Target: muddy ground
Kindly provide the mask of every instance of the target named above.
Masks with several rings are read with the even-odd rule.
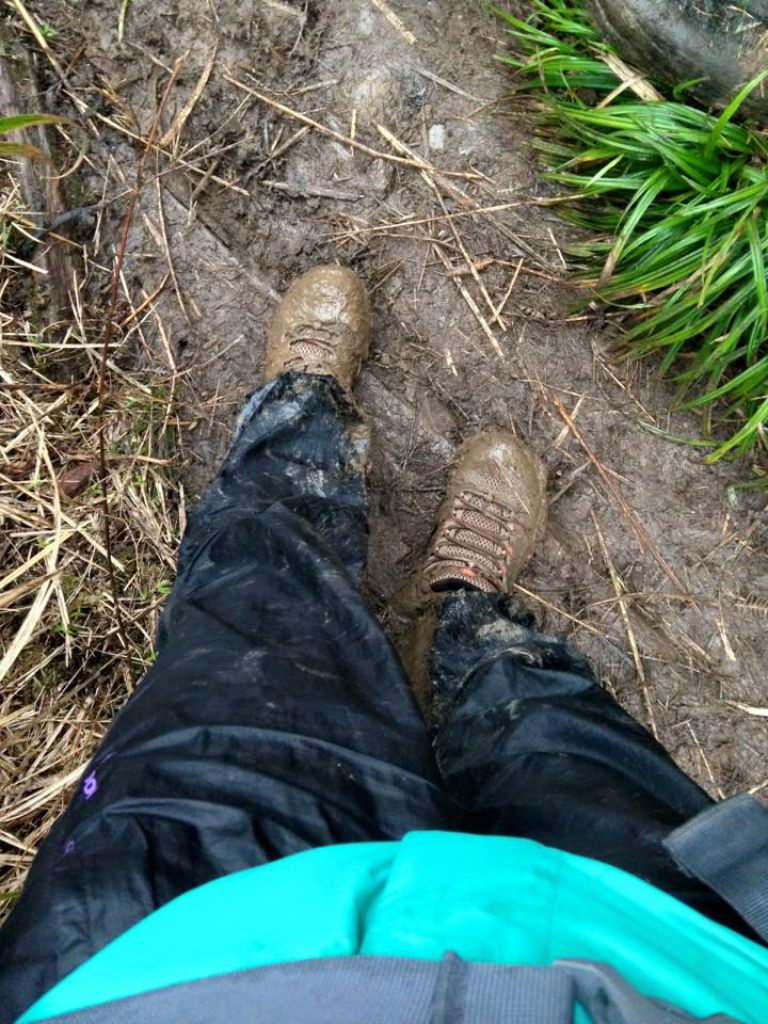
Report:
[[[356,392],[372,423],[370,598],[391,626],[387,600],[419,559],[456,445],[479,429],[511,428],[540,452],[549,470],[550,518],[546,537],[521,580],[522,598],[548,631],[570,637],[591,658],[604,684],[666,744],[680,763],[714,794],[767,785],[766,719],[749,711],[768,705],[765,680],[768,577],[763,496],[728,489],[750,472],[743,463],[705,467],[701,451],[671,444],[647,428],[695,434],[696,420],[668,414],[671,392],[653,382],[651,368],[613,366],[608,355],[610,332],[599,319],[573,319],[574,294],[563,281],[563,224],[540,199],[553,194],[538,176],[525,100],[515,96],[508,70],[493,61],[507,46],[501,24],[474,0],[309,0],[306,4],[263,0],[132,0],[120,42],[115,1],[35,0],[27,9],[58,32],[50,44],[60,68],[42,53],[35,61],[47,108],[79,117],[83,159],[61,188],[69,205],[101,204],[91,259],[107,265],[115,249],[142,146],[152,128],[172,67],[177,71],[156,130],[162,152],[151,150],[124,266],[125,290],[134,306],[154,296],[143,330],[161,375],[175,362],[185,424],[184,481],[188,499],[205,487],[222,456],[240,403],[258,379],[267,319],[291,279],[318,262],[335,261],[359,270],[372,292],[375,310],[374,349]],[[441,172],[374,156],[361,147],[426,161]],[[287,114],[285,108],[301,113],[336,136]]]

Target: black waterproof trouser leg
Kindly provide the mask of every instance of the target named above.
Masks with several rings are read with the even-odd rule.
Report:
[[[161,623],[158,659],[118,716],[85,772],[79,791],[40,849],[20,899],[0,933],[0,1024],[8,1024],[56,982],[133,924],[173,898],[216,877],[324,844],[397,839],[410,830],[454,828],[522,836],[613,863],[646,879],[712,916],[733,925],[732,915],[709,890],[678,872],[660,844],[667,832],[708,805],[710,799],[670,761],[663,749],[595,684],[587,665],[568,645],[535,634],[504,599],[467,591],[446,599],[433,651],[434,685],[442,713],[435,737],[428,734],[396,654],[357,590],[366,554],[365,448],[368,436],[355,409],[332,379],[289,374],[263,387],[246,405],[235,442],[221,472],[194,512],[181,546],[178,578]]]

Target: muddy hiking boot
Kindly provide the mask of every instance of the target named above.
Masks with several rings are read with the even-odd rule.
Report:
[[[727,106],[740,89],[768,67],[768,0],[743,0],[735,4],[724,0],[586,0],[596,27],[623,59],[651,77],[676,85],[696,80],[689,93],[705,105],[721,108]],[[761,120],[768,120],[768,88],[761,82],[741,106],[742,113]]]
[[[529,448],[508,432],[488,432],[469,440],[460,449],[422,566],[394,599],[394,610],[408,622],[397,646],[425,715],[430,716],[429,653],[440,607],[445,594],[465,589],[492,594],[509,593],[544,529],[546,519],[545,470],[539,457]]]
[[[363,282],[353,270],[333,265],[315,267],[293,282],[278,307],[269,329],[263,378],[266,382],[290,370],[334,376],[346,390],[350,389],[369,351],[371,327],[370,303]]]
[[[512,435],[505,432],[492,432],[477,436],[463,445],[448,484],[445,498],[438,513],[438,524],[430,542],[421,572],[423,589],[434,593],[469,588],[491,593],[509,593],[542,532],[546,519],[545,472],[538,455]]]

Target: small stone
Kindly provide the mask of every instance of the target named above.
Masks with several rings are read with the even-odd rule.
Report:
[[[435,124],[430,127],[429,132],[429,146],[434,151],[441,151],[445,149],[446,133],[445,124]]]

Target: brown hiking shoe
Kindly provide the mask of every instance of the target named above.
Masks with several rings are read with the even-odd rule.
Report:
[[[422,587],[435,593],[467,587],[490,593],[509,593],[543,529],[546,517],[545,470],[538,456],[524,444],[507,432],[492,432],[480,435],[462,446],[438,515],[438,525],[431,539],[421,573]]]
[[[289,370],[332,375],[346,390],[350,389],[369,350],[370,340],[370,304],[363,282],[353,270],[333,265],[315,267],[293,282],[277,309],[268,334],[263,378],[265,382]]]
[[[430,540],[423,565],[393,599],[392,609],[404,624],[396,645],[423,713],[428,720],[432,714],[429,656],[443,592],[472,588],[491,594],[509,592],[543,530],[546,522],[545,471],[540,459],[531,449],[507,432],[490,432],[471,439],[459,449],[457,463],[448,483],[446,495],[438,513],[438,524]]]

